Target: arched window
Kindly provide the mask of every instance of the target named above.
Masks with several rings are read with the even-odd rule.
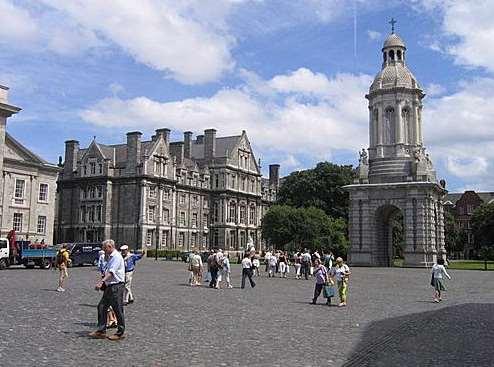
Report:
[[[397,50],[397,60],[400,61],[402,60],[402,52],[401,50]]]
[[[383,54],[383,61],[386,62],[387,60],[387,54],[385,51]]]
[[[392,144],[393,144],[394,140],[394,108],[390,107],[385,110],[385,117],[383,123],[383,144],[387,145]]]
[[[229,219],[228,221],[232,223],[236,223],[237,222],[236,217],[237,211],[237,207],[235,202],[231,202],[230,204],[229,211]]]
[[[390,50],[389,53],[389,57],[390,61],[393,61],[394,59],[394,50]]]

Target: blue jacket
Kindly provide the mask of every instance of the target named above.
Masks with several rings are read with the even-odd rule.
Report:
[[[134,270],[135,268],[135,263],[143,257],[143,254],[129,254],[131,255],[127,255],[124,259],[125,267],[125,272],[130,272]]]

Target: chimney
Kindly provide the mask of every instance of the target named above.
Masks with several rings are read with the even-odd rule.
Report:
[[[196,144],[204,144],[204,135],[198,135],[196,138]]]
[[[173,142],[170,146],[170,151],[171,155],[175,157],[176,159],[177,164],[180,165],[183,163],[184,153],[184,143],[182,142]]]
[[[269,182],[270,186],[273,186],[278,187],[279,185],[279,171],[280,165],[278,164],[273,164],[269,165]]]
[[[5,86],[1,85],[0,86],[0,103],[8,104],[8,94],[9,88]]]
[[[79,149],[79,142],[75,140],[69,140],[65,142],[65,159],[63,172],[65,177],[70,177],[77,168],[77,160]]]
[[[192,150],[192,135],[193,133],[189,131],[185,131],[187,132],[184,132],[184,157],[189,159],[191,158]]]
[[[205,135],[204,152],[204,158],[207,159],[211,159],[215,157],[216,143],[216,130],[214,129],[208,129],[204,131]]]
[[[156,134],[157,139],[158,138],[162,137],[167,145],[169,144],[170,130],[171,129],[166,128],[163,128],[155,130]]]
[[[127,133],[127,163],[126,168],[129,173],[137,173],[137,166],[139,165],[141,156],[141,140],[142,132],[137,131]]]

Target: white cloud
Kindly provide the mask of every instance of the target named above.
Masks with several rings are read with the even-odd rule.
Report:
[[[172,102],[159,102],[143,97],[126,100],[115,97],[106,98],[81,112],[81,116],[85,121],[101,126],[112,128],[132,128],[138,122],[143,129],[152,129],[165,126],[174,130],[202,132],[204,129],[214,127],[223,134],[237,134],[242,130],[246,130],[257,148],[261,148],[261,153],[276,152],[295,155],[302,154],[320,158],[329,156],[332,150],[357,150],[367,143],[367,107],[363,97],[372,79],[366,75],[358,75],[340,74],[331,79],[306,69],[299,69],[293,73],[276,76],[270,80],[263,80],[257,77],[257,83],[266,86],[275,85],[281,90],[271,89],[269,94],[256,94],[257,89],[245,84],[233,89],[222,89],[210,98],[193,98]]]
[[[369,38],[369,39],[374,40],[378,40],[382,38],[382,34],[379,32],[372,30],[367,30],[367,34]]]
[[[487,173],[488,164],[486,159],[482,157],[474,157],[462,159],[452,157],[448,157],[447,162],[447,169],[453,174],[458,177],[465,178],[473,178],[484,175]]]
[[[0,14],[2,14],[2,19],[0,22],[0,43],[5,43],[18,42],[22,44],[24,42],[31,42],[37,39],[39,30],[37,25],[30,16],[29,12],[24,9],[14,5],[13,3],[7,0],[0,0]]]
[[[442,15],[441,23],[442,31],[446,37],[437,41],[438,34],[433,42],[433,49],[440,50],[454,56],[455,60],[458,64],[478,67],[484,67],[493,73],[494,69],[494,48],[490,47],[494,34],[494,23],[491,21],[494,16],[494,2],[490,0],[465,1],[461,0],[421,0],[420,3],[425,10],[436,15]]]
[[[443,94],[447,91],[446,90],[442,85],[434,83],[429,83],[425,88],[425,93],[430,97],[435,97]]]

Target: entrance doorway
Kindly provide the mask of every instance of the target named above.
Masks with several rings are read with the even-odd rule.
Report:
[[[374,263],[378,266],[389,267],[395,265],[395,261],[399,264],[401,259],[402,263],[405,238],[405,229],[402,211],[398,207],[391,205],[387,205],[379,208],[376,212],[376,222],[377,248],[375,248],[373,253]]]

